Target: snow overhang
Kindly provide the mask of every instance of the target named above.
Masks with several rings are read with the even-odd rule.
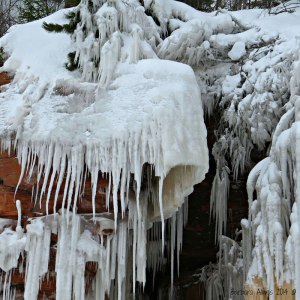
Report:
[[[22,177],[34,162],[34,158],[38,157],[39,169],[43,171],[44,183],[42,189],[42,195],[54,180],[60,181],[60,175],[67,173],[68,183],[65,187],[68,191],[68,201],[77,201],[78,184],[83,180],[83,174],[86,166],[90,174],[95,195],[99,171],[107,173],[112,177],[114,198],[119,189],[124,192],[128,176],[132,173],[136,182],[136,201],[139,197],[143,165],[147,163],[153,166],[156,176],[160,178],[160,202],[164,202],[159,211],[154,204],[152,218],[157,218],[164,211],[166,217],[181,206],[185,197],[192,192],[193,185],[202,181],[208,169],[208,153],[200,92],[193,71],[189,66],[174,62],[156,59],[142,60],[135,64],[124,62],[118,63],[111,84],[104,90],[95,83],[82,82],[78,70],[72,73],[66,70],[64,65],[68,52],[72,51],[72,43],[69,36],[63,33],[50,34],[41,27],[43,21],[60,23],[64,21],[65,11],[61,11],[45,19],[13,27],[7,35],[0,40],[0,44],[10,56],[1,70],[14,73],[14,80],[4,88],[0,96],[0,136],[3,148],[9,148],[13,141],[22,167]]]

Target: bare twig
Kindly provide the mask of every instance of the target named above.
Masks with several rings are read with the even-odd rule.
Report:
[[[20,0],[0,0],[0,38],[8,29],[8,28],[15,24],[17,21],[17,5],[19,1]]]

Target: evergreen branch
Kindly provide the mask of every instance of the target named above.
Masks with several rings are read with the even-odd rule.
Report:
[[[43,23],[42,27],[46,30],[50,32],[56,32],[58,33],[64,31],[64,27],[58,24],[50,23],[43,22]]]

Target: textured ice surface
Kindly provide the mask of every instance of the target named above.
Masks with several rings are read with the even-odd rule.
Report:
[[[91,299],[104,299],[106,294],[113,291],[119,299],[128,299],[128,293],[135,293],[136,282],[145,285],[147,258],[147,230],[156,231],[155,239],[149,242],[153,251],[149,267],[157,271],[162,264],[162,255],[165,246],[169,241],[165,239],[165,226],[170,226],[171,259],[173,271],[175,249],[178,257],[182,242],[182,227],[184,223],[183,204],[185,198],[193,191],[193,185],[202,181],[208,168],[208,153],[200,92],[193,70],[186,65],[157,58],[150,44],[151,28],[143,11],[134,0],[128,9],[120,0],[111,6],[95,4],[95,8],[99,8],[96,14],[96,25],[90,25],[90,14],[84,1],[79,5],[82,20],[71,39],[67,34],[46,32],[41,26],[43,21],[64,23],[65,9],[43,20],[13,27],[0,42],[9,56],[2,70],[14,74],[14,80],[4,88],[0,96],[0,136],[2,149],[15,148],[22,168],[20,179],[26,175],[31,176],[36,164],[38,172],[34,200],[41,200],[44,194],[47,199],[47,207],[52,194],[56,204],[59,192],[63,190],[63,206],[59,215],[35,219],[26,228],[26,233],[18,226],[19,230],[10,237],[15,252],[9,252],[5,245],[10,241],[6,230],[1,234],[3,250],[1,268],[6,271],[16,266],[20,253],[26,253],[26,283],[24,297],[28,300],[37,299],[41,277],[47,276],[51,232],[58,233],[56,261],[56,299],[85,299],[85,263],[91,261],[99,263]],[[76,214],[76,204],[80,199],[87,172],[91,178],[93,211],[91,219],[114,231],[109,237],[95,235],[89,230],[84,230],[81,217]],[[113,203],[112,215],[109,220],[95,215],[95,199],[99,173],[109,177],[108,193],[112,193]],[[80,71],[70,72],[66,70],[65,63],[68,53],[75,50],[79,59]],[[165,23],[171,12],[163,1],[157,1],[155,8],[157,16]],[[98,25],[100,41],[94,41],[94,35],[82,37],[81,25],[91,30]],[[146,189],[142,187],[145,163],[152,166]],[[101,60],[98,71],[89,59],[100,53]],[[125,280],[126,274],[130,274],[133,291]],[[161,222],[159,232],[153,222]],[[159,38],[159,30],[153,26],[154,30]]]

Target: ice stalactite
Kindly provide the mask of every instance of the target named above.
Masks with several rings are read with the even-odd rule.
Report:
[[[105,295],[114,295],[119,299],[126,299],[135,293],[135,281],[140,282],[143,287],[146,281],[146,267],[150,268],[154,273],[160,270],[166,262],[164,255],[161,251],[161,228],[158,223],[151,223],[147,216],[147,203],[141,202],[141,214],[139,219],[137,215],[135,201],[131,199],[133,209],[130,213],[128,219],[118,220],[117,231],[114,231],[115,226],[110,214],[98,214],[94,217],[90,215],[84,215],[80,216],[75,214],[67,216],[66,212],[58,215],[51,215],[32,219],[31,223],[27,225],[27,230],[22,238],[25,242],[23,250],[26,263],[25,274],[25,288],[24,299],[37,299],[41,281],[47,277],[50,251],[55,250],[56,254],[55,272],[56,276],[56,299],[60,300],[67,299],[105,299]],[[170,240],[170,254],[173,258],[176,246],[179,254],[182,241],[182,230],[184,215],[183,206],[177,214],[178,221],[174,216],[170,221],[172,229]],[[87,294],[86,286],[85,267],[88,262],[93,262],[97,268],[97,273],[92,283],[92,287]],[[14,291],[9,285],[11,273],[15,266],[11,266],[11,269],[7,269],[4,281],[3,292],[9,300],[13,299]],[[54,248],[51,243],[51,234],[57,235],[57,244]],[[2,233],[0,237],[7,243],[10,237]],[[11,247],[17,247],[19,240],[10,241]],[[128,282],[130,278],[134,280],[132,289]],[[108,235],[104,231],[108,229],[113,231]],[[175,241],[176,229],[178,229],[177,236]],[[13,232],[17,236],[16,232],[11,230],[11,236]]]
[[[0,290],[2,293],[2,299],[5,300],[15,300],[16,296],[16,290],[15,289],[11,287],[11,280],[12,272],[14,271],[8,271],[4,274],[2,273],[0,278],[1,280],[0,286]]]
[[[227,145],[224,139],[219,139],[220,142],[215,144],[213,150],[213,154],[215,159],[217,163],[217,173],[214,179],[211,192],[210,205],[210,218],[214,218],[216,221],[215,238],[216,244],[221,242],[223,232],[226,232],[227,216],[227,202],[229,191],[229,182],[230,184],[229,175],[230,171],[224,158],[225,154],[223,153],[227,151]]]
[[[269,159],[265,159],[253,170],[249,177],[247,187],[248,185],[249,198],[249,221],[243,220],[243,238],[245,267],[249,268],[247,280],[253,276],[256,275],[263,279],[266,288],[270,289],[274,287],[274,276],[279,286],[282,286],[284,279],[283,269],[284,247],[287,232],[285,216],[288,212],[288,208],[287,203],[282,196],[282,183],[280,174],[276,163]],[[253,197],[253,186],[254,182],[257,195],[257,200],[252,201]],[[254,271],[254,264],[257,264],[256,271]],[[253,250],[251,256],[252,244]]]
[[[109,41],[106,42],[103,46],[101,50],[100,70],[99,73],[100,74],[99,85],[100,88],[104,88],[108,86],[108,85],[111,81],[116,65],[119,59],[120,53],[120,37],[118,33],[114,33]]]
[[[25,248],[26,241],[21,224],[21,204],[19,200],[16,201],[16,206],[18,213],[18,220],[16,224],[12,221],[4,221],[4,219],[1,220],[4,227],[5,228],[1,228],[0,241],[0,263],[1,273],[0,284],[0,288],[2,295],[2,299],[10,300],[14,300],[16,291],[15,288],[11,287],[11,278],[15,268],[17,269],[20,255],[22,255]],[[9,227],[16,225],[16,227],[15,231]]]
[[[12,230],[11,228],[14,224],[11,221],[4,223],[5,227],[0,229],[2,229],[0,236],[0,267],[2,271],[6,272],[7,275],[11,269],[17,268],[20,255],[23,253],[25,247],[26,241],[21,224],[21,205],[19,200],[17,200],[16,205],[18,213],[18,221],[16,225],[16,231]]]
[[[220,249],[218,253],[218,262],[215,264],[210,263],[199,270],[194,276],[196,280],[194,283],[205,283],[206,299],[244,299],[240,292],[234,293],[237,291],[243,291],[243,268],[242,249],[239,242],[236,241],[225,236],[222,236],[220,243]]]
[[[169,252],[170,256],[171,276],[171,280],[170,297],[173,297],[174,289],[173,285],[174,277],[175,271],[174,273],[174,268],[177,267],[177,274],[179,277],[179,255],[181,251],[182,247],[183,231],[184,226],[185,226],[184,222],[184,218],[188,217],[187,216],[187,212],[185,211],[186,207],[188,204],[188,200],[185,201],[185,202],[175,215],[173,215],[172,218],[168,219],[169,227]],[[177,266],[175,263],[175,258],[177,262]]]
[[[50,241],[51,231],[41,220],[37,219],[26,227],[27,231],[27,236],[25,250],[27,252],[25,281],[26,281],[25,287],[24,298],[27,299],[36,299],[40,288],[39,281],[40,277],[44,275],[48,270]]]

